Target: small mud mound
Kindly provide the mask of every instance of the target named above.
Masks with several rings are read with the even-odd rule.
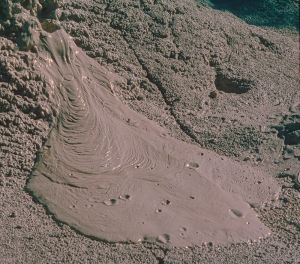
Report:
[[[217,74],[215,81],[215,85],[218,91],[219,90],[228,93],[233,93],[240,94],[248,92],[250,89],[249,81],[229,78],[221,74]]]

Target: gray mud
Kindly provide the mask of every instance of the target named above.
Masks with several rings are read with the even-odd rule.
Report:
[[[180,263],[184,261],[191,263],[207,262],[270,263],[279,262],[296,263],[299,258],[299,138],[299,105],[298,46],[291,38],[246,24],[229,13],[222,13],[189,1],[152,1],[74,2],[70,4],[52,1],[43,1],[31,3],[1,2],[1,96],[0,100],[1,160],[1,252],[5,263],[54,262]],[[35,199],[44,205],[53,218],[23,190],[31,172],[26,188]],[[72,231],[77,230],[86,236],[117,243],[111,244],[89,239]],[[118,242],[138,242],[127,244]]]

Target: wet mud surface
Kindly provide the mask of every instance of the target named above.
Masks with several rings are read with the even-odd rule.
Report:
[[[75,2],[69,5],[62,2],[40,1],[40,3],[1,4],[1,113],[0,117],[1,141],[1,168],[2,207],[1,211],[2,253],[7,263],[23,263],[33,258],[37,262],[45,258],[52,262],[116,262],[171,263],[208,261],[212,263],[225,262],[268,262],[275,257],[279,262],[296,263],[299,258],[299,124],[299,116],[297,43],[287,37],[246,24],[228,13],[224,14],[192,2],[151,1]],[[98,241],[103,240],[118,243],[112,244]]]
[[[200,148],[173,139],[167,136],[165,131],[152,122],[123,105],[114,95],[115,82],[119,80],[83,53],[63,30],[58,30],[45,37],[38,49],[39,59],[36,63],[52,85],[51,96],[57,107],[57,117],[48,138],[39,154],[36,166],[27,187],[37,199],[47,206],[49,210],[55,217],[87,235],[111,242],[126,242],[157,241],[174,246],[194,246],[205,242],[222,243],[246,242],[261,239],[271,233],[257,218],[257,214],[238,194],[245,197],[254,206],[272,198],[279,189],[269,176],[261,174],[247,166],[241,166]],[[264,187],[251,190],[257,181],[262,181]],[[243,181],[244,188],[240,189]]]

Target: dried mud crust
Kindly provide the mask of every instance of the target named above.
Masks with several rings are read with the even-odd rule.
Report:
[[[257,41],[262,49],[254,57],[258,60],[257,65],[264,65],[253,79],[238,73],[238,67],[226,72],[227,63],[218,65],[218,56],[222,56],[222,49],[217,47],[221,55],[215,49],[216,57],[212,59],[210,51],[216,42],[211,35],[198,42],[208,46],[208,51],[196,57],[196,62],[202,55],[203,61],[200,67],[193,67],[186,62],[185,52],[193,51],[194,44],[187,36],[197,31],[197,23],[189,19],[197,8],[203,17],[206,13],[205,23],[211,24],[207,31],[216,32],[220,30],[213,27],[222,20],[226,26],[227,19],[233,22],[232,32],[241,32],[249,27],[227,14],[221,16],[213,10],[196,7],[194,3],[149,1],[113,1],[117,7],[114,10],[108,1],[91,2],[74,2],[72,7],[65,6],[61,11],[61,23],[75,38],[77,44],[84,48],[89,55],[127,78],[124,89],[116,92],[123,101],[169,129],[170,134],[187,141],[196,141],[204,146],[229,155],[238,155],[247,162],[267,168],[266,160],[271,161],[272,165],[269,170],[275,174],[283,170],[287,172],[295,170],[299,158],[298,154],[299,144],[289,145],[273,126],[282,126],[286,128],[291,122],[283,117],[283,113],[294,118],[295,107],[291,110],[287,107],[292,106],[298,84],[295,55],[289,51],[295,45],[289,39],[250,27],[254,31],[259,32],[259,36],[274,44],[271,48],[264,46],[265,40]],[[294,184],[288,176],[278,179],[283,187],[281,192],[273,202],[265,206],[260,213],[264,223],[268,224],[274,233],[271,238],[251,245],[244,244],[221,247],[212,244],[186,249],[166,249],[162,246],[147,245],[106,244],[83,237],[62,224],[56,224],[50,216],[46,214],[42,206],[33,202],[30,196],[23,191],[28,176],[33,166],[36,154],[48,132],[52,116],[46,90],[47,86],[33,65],[35,50],[27,52],[16,51],[17,31],[10,35],[8,19],[2,21],[1,55],[0,139],[1,202],[0,213],[1,229],[0,252],[5,263],[38,263],[46,260],[50,263],[64,262],[68,263],[81,262],[126,263],[130,262],[145,263],[180,263],[184,261],[192,263],[206,262],[273,263],[275,258],[277,262],[297,263],[299,259],[299,193],[293,188]],[[170,52],[162,52],[168,45],[150,45],[152,41],[164,39],[165,33],[161,23],[154,22],[164,18],[169,6],[174,6],[172,13],[178,16],[183,24],[179,32],[186,31],[179,41],[183,51],[180,56]],[[248,91],[242,94],[218,92],[215,98],[209,98],[210,93],[219,87],[209,86],[213,84],[218,73],[227,79],[250,82]],[[172,82],[174,75],[163,63],[173,61],[178,73],[184,76],[183,72],[194,74],[192,68],[203,69],[196,79],[204,88],[202,93],[193,94],[188,75],[184,80]],[[247,110],[246,103],[254,106],[261,101],[270,106],[270,112],[257,120]],[[136,19],[132,30],[115,27],[113,17],[122,16],[130,14]],[[217,108],[223,95],[231,96],[222,105],[230,108],[231,112],[246,113],[243,117],[226,115],[225,120]],[[142,46],[144,24],[142,18],[148,19],[155,25],[150,28],[149,39],[145,38],[146,43]],[[235,55],[235,59],[246,68],[239,59],[248,61],[250,50],[245,50],[241,54]],[[195,109],[203,109],[200,121],[192,122]],[[231,122],[225,126],[226,133],[218,126],[220,119],[225,123],[227,117]],[[229,138],[222,142],[219,133],[227,134]],[[246,144],[250,148],[248,152],[240,154]],[[198,127],[202,130],[198,134],[192,131]],[[131,30],[130,36],[126,39],[123,35]],[[230,44],[242,45],[243,40],[239,39],[238,43]],[[200,108],[194,101],[201,100]],[[253,134],[253,129],[258,135],[258,141]],[[235,53],[244,50],[236,47]],[[208,80],[208,85],[202,84],[203,80]],[[181,90],[175,86],[181,83]],[[244,125],[251,121],[252,126]],[[245,115],[248,120],[243,122]],[[135,8],[131,13],[129,8]],[[184,125],[189,120],[191,124]],[[196,87],[192,80],[192,87]]]
[[[0,51],[1,70],[0,95],[0,107],[1,155],[1,173],[3,186],[5,186],[5,175],[10,179],[18,178],[18,174],[22,171],[31,172],[37,149],[41,147],[43,139],[47,136],[49,125],[47,121],[51,119],[50,115],[51,107],[48,101],[45,82],[39,72],[33,67],[35,55],[19,51],[15,52],[15,45],[10,41],[2,37]],[[28,141],[29,146],[25,147]],[[17,145],[19,149],[16,150]]]

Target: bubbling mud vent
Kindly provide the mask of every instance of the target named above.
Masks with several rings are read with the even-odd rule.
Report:
[[[83,234],[111,242],[140,241],[157,242],[172,246],[187,246],[198,245],[205,242],[222,243],[248,242],[260,239],[268,235],[270,231],[260,220],[252,207],[260,206],[277,192],[277,186],[270,176],[246,166],[242,166],[212,152],[177,140],[167,136],[165,131],[156,124],[125,106],[114,95],[114,88],[122,78],[109,72],[83,53],[63,30],[48,31],[41,39],[38,49],[39,58],[37,64],[49,81],[49,89],[56,114],[55,122],[43,147],[38,156],[34,170],[28,182],[27,188],[37,200],[46,206],[56,219],[68,224]]]

